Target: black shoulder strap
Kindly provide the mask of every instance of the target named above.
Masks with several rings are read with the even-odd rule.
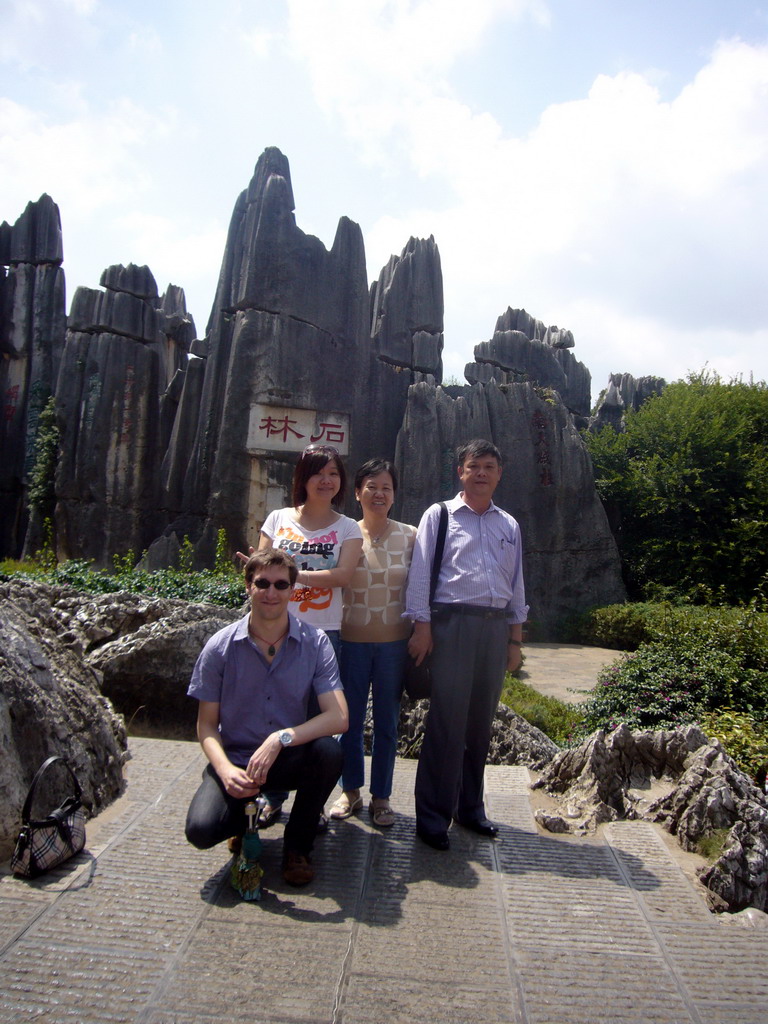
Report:
[[[448,512],[447,507],[445,502],[440,502],[440,516],[431,573],[429,603],[433,601],[442,561],[446,534],[447,530]]]
[[[59,762],[64,766],[71,777],[74,785],[75,795],[75,799],[79,802],[82,797],[81,788],[76,776],[67,762],[61,756],[51,756],[43,763],[37,771],[33,779],[22,809],[22,822],[25,826],[29,824],[36,788],[40,780],[49,767],[55,763]]]

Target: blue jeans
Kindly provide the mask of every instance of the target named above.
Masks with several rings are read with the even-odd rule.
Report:
[[[270,807],[276,807],[283,804],[288,798],[288,790],[264,789],[263,794]],[[330,640],[338,661],[340,644],[340,630],[325,630],[326,634]],[[320,711],[316,696],[313,690],[310,695],[307,715],[308,719],[316,716]]]
[[[407,650],[407,639],[383,643],[366,643],[342,641],[339,661],[342,682],[349,709],[349,729],[339,740],[345,756],[341,782],[344,790],[360,789],[364,782],[364,755],[363,736],[369,691],[372,687],[373,705],[373,741],[370,792],[376,798],[388,798],[391,794],[398,735],[398,725],[404,666]]]

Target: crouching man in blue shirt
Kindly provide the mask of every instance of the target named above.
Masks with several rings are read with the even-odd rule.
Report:
[[[296,790],[293,807],[284,832],[283,877],[291,885],[306,885],[315,877],[310,856],[320,814],[342,771],[343,753],[334,735],[347,732],[348,714],[333,648],[324,632],[288,614],[288,605],[298,570],[290,554],[268,548],[250,556],[244,571],[250,610],[249,615],[216,633],[206,644],[195,665],[188,693],[199,701],[197,735],[209,763],[187,813],[186,839],[202,850],[246,831],[245,804],[262,790]],[[310,694],[315,693],[320,713],[307,719]]]

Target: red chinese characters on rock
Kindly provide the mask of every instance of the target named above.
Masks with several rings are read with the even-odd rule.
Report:
[[[258,430],[267,438],[280,438],[285,444],[289,439],[289,435],[303,441],[307,436],[295,428],[299,420],[290,419],[287,414],[283,417],[274,417],[270,415],[262,418]],[[317,424],[318,432],[311,435],[308,440],[312,443],[320,441],[336,444],[343,444],[346,436],[345,428],[342,424],[324,421]]]

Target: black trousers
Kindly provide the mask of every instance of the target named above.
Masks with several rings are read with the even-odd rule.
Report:
[[[332,737],[322,737],[294,748],[289,747],[282,750],[268,773],[263,789],[296,790],[293,807],[284,834],[284,848],[306,855],[311,851],[320,814],[341,773],[344,755],[337,740]],[[233,836],[243,834],[247,825],[245,811],[246,799],[229,796],[218,775],[209,763],[203,771],[203,780],[193,798],[188,811],[185,830],[188,841],[198,848],[207,849]]]
[[[491,619],[453,614],[432,621],[433,651],[431,658],[432,692],[415,784],[416,817],[419,826],[430,833],[447,830],[453,818],[466,822],[486,818],[483,796],[483,780],[493,721],[506,673],[508,625],[504,619]]]

